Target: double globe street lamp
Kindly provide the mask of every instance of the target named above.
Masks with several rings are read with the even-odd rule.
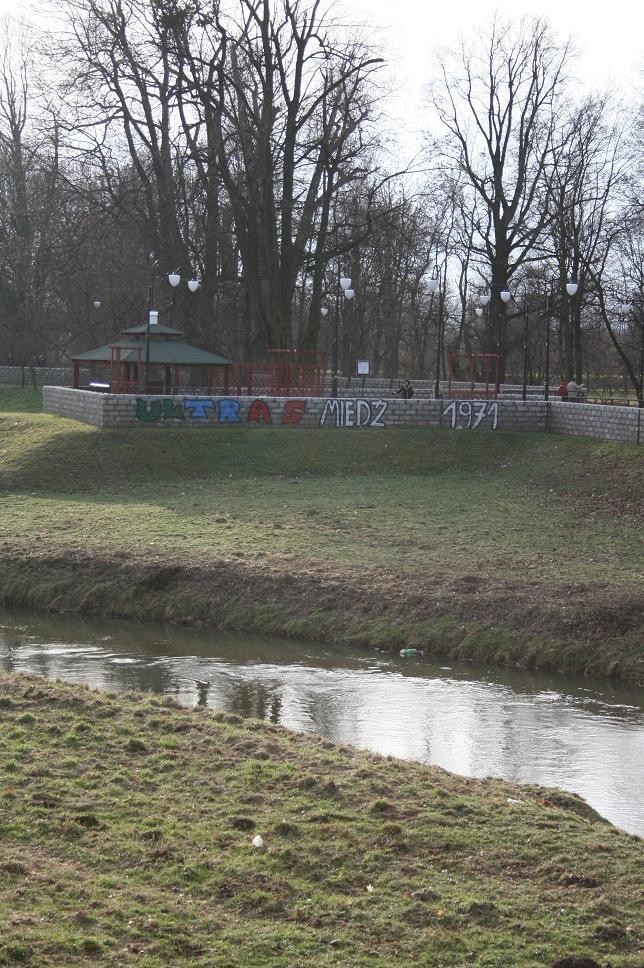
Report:
[[[427,286],[428,290],[432,296],[438,291],[438,309],[437,332],[436,361],[436,369],[434,391],[434,399],[440,399],[440,374],[443,350],[444,310],[444,285],[442,288],[438,265],[435,265],[432,277],[427,282]]]
[[[148,289],[148,300],[146,324],[145,359],[145,368],[144,387],[146,394],[149,388],[150,342],[151,327],[156,326],[158,322],[159,312],[153,308],[154,302],[154,284],[159,264],[159,260],[152,258],[150,282]],[[174,320],[176,297],[176,291],[181,281],[181,275],[177,269],[167,275],[168,282],[172,289],[170,307],[170,328],[172,328]],[[194,293],[200,287],[200,280],[194,277],[187,281],[188,290]]]
[[[485,313],[486,319],[486,327],[485,342],[486,352],[491,352],[491,344],[490,319],[488,307],[491,301],[491,292],[488,291],[478,296],[479,304],[475,309],[476,314],[480,319]],[[508,289],[499,290],[499,297],[502,303],[506,304],[513,298],[511,293]],[[498,355],[501,350],[501,328],[499,319],[496,343],[496,351]]]
[[[544,400],[549,400],[550,340],[550,321],[552,313],[552,305],[554,297],[554,280],[553,278],[548,296],[546,316],[545,373],[544,386]],[[528,302],[529,294],[526,288],[524,295],[524,305],[523,354],[523,370],[522,399],[525,403],[527,397],[528,338],[529,328],[529,309]],[[577,283],[570,281],[565,286],[567,296],[571,298],[577,293],[578,287]],[[499,293],[501,301],[507,304],[513,297],[509,290],[503,290]],[[478,300],[485,305],[490,302],[490,296],[487,294]],[[497,341],[497,353],[500,353],[500,326]],[[483,315],[483,310],[478,307],[476,311],[478,316]]]
[[[338,382],[339,331],[340,301],[340,293],[341,291],[345,300],[350,301],[355,297],[355,291],[351,288],[352,282],[350,277],[339,275],[339,288],[336,294],[336,299],[334,323],[334,331],[332,343],[332,379],[331,394],[333,398],[337,398]],[[324,306],[321,311],[322,315],[326,316],[328,312]]]
[[[640,331],[639,336],[640,343],[639,348],[639,366],[637,396],[638,408],[644,408],[644,306],[639,310],[639,327]],[[625,317],[633,313],[635,307],[629,303],[620,305],[619,310]]]
[[[545,350],[546,354],[545,367],[545,377],[544,382],[545,386],[544,399],[548,402],[549,396],[550,374],[550,332],[551,328],[550,323],[554,298],[554,289],[556,277],[552,277],[547,301],[546,324],[546,345]],[[565,288],[566,293],[569,299],[572,299],[576,294],[578,290],[578,284],[572,280],[566,283]]]
[[[176,291],[181,281],[180,271],[176,270],[168,275],[168,281],[172,289],[170,309],[170,327],[172,328],[174,320],[176,295]],[[200,283],[198,279],[193,278],[187,281],[187,285],[190,292],[195,292],[199,287]]]
[[[492,331],[489,308],[492,297],[491,291],[487,291],[479,295],[478,300],[479,304],[475,308],[475,312],[478,318],[485,316],[485,330],[483,339],[486,379],[488,379],[488,368],[490,359],[493,355],[492,350]],[[499,359],[501,352],[501,321],[500,316],[497,322],[496,355],[495,374],[495,382],[497,393],[499,389]],[[502,303],[507,304],[512,298],[511,292],[506,289],[501,289],[498,294]]]
[[[491,299],[491,294],[488,292],[479,295],[479,304],[475,308],[475,312],[478,318],[485,316],[485,331],[483,344],[485,348],[485,352],[488,352],[491,341],[489,327],[489,313],[487,309]]]

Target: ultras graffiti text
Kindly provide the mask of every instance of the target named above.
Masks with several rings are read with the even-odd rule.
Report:
[[[165,398],[150,400],[143,398],[136,398],[136,420],[148,423],[153,423],[163,420],[215,421],[220,424],[238,424],[244,421],[240,400],[233,398],[218,399],[185,397],[181,403],[172,398]],[[301,422],[306,410],[306,400],[289,399],[280,408],[276,416],[282,424],[297,424]],[[249,404],[245,422],[249,424],[273,423],[273,413],[267,401],[263,399],[255,399]]]

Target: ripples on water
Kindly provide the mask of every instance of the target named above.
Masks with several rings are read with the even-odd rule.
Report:
[[[427,660],[301,644],[265,638],[64,617],[38,617],[0,612],[0,668],[77,682],[112,691],[152,691],[170,695],[182,703],[232,711],[377,752],[434,764],[459,774],[476,777],[492,776],[555,787],[579,793],[601,814],[627,831],[644,836],[644,716],[640,691],[615,684],[467,666],[437,665]]]

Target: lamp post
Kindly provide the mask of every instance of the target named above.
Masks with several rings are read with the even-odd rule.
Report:
[[[501,317],[500,314],[497,324],[497,336],[496,349],[497,355],[501,355]],[[499,292],[501,301],[506,305],[511,300],[512,296],[511,291],[504,289]]]
[[[176,291],[181,279],[179,272],[176,269],[175,272],[168,274],[168,282],[172,288],[170,310],[170,328],[173,328],[175,309]]]
[[[438,290],[438,309],[437,332],[437,347],[436,370],[434,390],[434,399],[440,399],[440,370],[442,353],[443,329],[443,292],[440,286],[440,282],[438,266],[436,265],[434,269],[432,277],[428,280],[427,285],[428,289],[432,295]]]
[[[501,368],[499,362],[501,355],[502,342],[501,335],[502,337],[501,325],[502,317],[499,312],[497,319],[496,357],[495,374],[495,385],[497,396],[500,391],[500,374]],[[505,306],[512,298],[512,294],[508,289],[499,290],[499,296],[501,301]]]
[[[168,275],[168,281],[172,289],[170,308],[170,328],[173,327],[174,321],[176,298],[176,292],[181,280],[181,276],[178,269]],[[198,278],[193,278],[187,281],[187,285],[190,292],[194,292],[200,287],[200,282]]]
[[[334,324],[334,332],[332,344],[332,385],[331,392],[333,398],[337,398],[338,379],[339,328],[340,302],[340,291],[345,299],[349,301],[354,298],[355,292],[351,287],[352,282],[351,278],[345,276],[339,275],[339,288],[336,294],[336,306]]]
[[[572,343],[573,376],[574,372],[577,368],[580,345],[578,347],[578,341],[575,333],[572,329],[571,300],[576,295],[578,288],[577,283],[570,281],[565,286],[567,297],[568,297],[566,309],[567,310],[568,328],[571,335]],[[580,372],[579,382],[582,383],[582,376]]]
[[[636,388],[638,408],[644,408],[644,302],[640,304],[639,320],[640,336],[639,359],[638,385]],[[625,315],[632,312],[634,308],[629,302],[628,304],[622,304],[619,308],[621,313]]]
[[[524,294],[524,309],[523,313],[524,317],[523,340],[523,370],[522,399],[524,403],[527,398],[527,376],[528,354],[529,309],[528,308],[528,292],[526,287]],[[509,290],[505,289],[500,291],[500,298],[504,304],[509,303],[513,298],[512,294]],[[497,355],[500,355],[501,344],[501,329],[499,320],[497,339]],[[519,305],[514,299],[515,305]]]
[[[145,359],[144,388],[144,392],[148,394],[149,384],[150,343],[150,326],[158,324],[158,312],[153,310],[154,300],[154,282],[159,265],[159,261],[151,255],[152,262],[151,265],[150,282],[148,288],[148,294],[146,324]]]
[[[159,311],[154,309],[154,283],[159,266],[159,262],[151,253],[151,272],[148,290],[145,349],[145,365],[144,388],[146,394],[149,390],[150,342],[151,327],[158,324]],[[168,282],[172,288],[170,307],[170,328],[172,328],[174,320],[176,296],[176,291],[181,280],[180,271],[176,270],[167,276]],[[192,277],[187,284],[190,291],[194,292],[200,287],[200,280]]]
[[[490,302],[491,296],[489,292],[486,292],[479,295],[479,305],[474,309],[478,318],[485,316],[485,324],[483,344],[484,350],[486,353],[488,351],[490,344],[489,321],[489,313],[487,309]]]
[[[552,277],[548,292],[546,314],[546,332],[545,351],[546,355],[545,364],[544,395],[544,400],[548,402],[549,396],[549,382],[550,360],[550,334],[551,328],[550,324],[552,313],[552,309],[554,282],[554,277]]]
[[[527,378],[528,356],[528,293],[526,289],[524,296],[524,321],[523,344],[523,375],[522,398],[523,402],[526,402],[527,396]]]
[[[485,327],[484,348],[486,353],[491,353],[492,349],[492,336],[489,304],[490,306],[492,296],[490,290],[478,296],[480,305],[475,308],[476,316],[480,318],[485,315]],[[501,349],[501,321],[499,316],[497,323],[496,354],[500,357]],[[510,290],[504,289],[499,292],[499,296],[502,302],[506,304],[513,298]],[[498,393],[499,387],[499,369],[497,360],[496,373],[496,388]]]
[[[644,407],[644,302],[641,298],[644,294],[640,293],[640,391],[637,397],[637,407]]]
[[[547,299],[546,322],[546,343],[545,350],[546,354],[545,367],[545,377],[544,398],[547,402],[549,398],[550,362],[550,344],[551,322],[554,299],[554,291],[555,277],[552,277]],[[565,288],[567,296],[571,298],[576,295],[579,285],[572,280],[566,283]]]

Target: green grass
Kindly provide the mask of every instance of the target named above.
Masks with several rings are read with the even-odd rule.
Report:
[[[0,598],[6,602],[100,611],[137,617],[192,621],[396,648],[410,644],[471,658],[620,675],[644,683],[642,652],[642,522],[644,515],[644,455],[640,447],[540,434],[455,433],[447,430],[387,430],[368,432],[231,428],[201,432],[149,429],[100,430],[51,416],[0,414]]]
[[[101,695],[79,687],[0,674],[0,964],[63,967],[92,964],[155,966],[371,966],[411,965],[540,968],[572,955],[626,968],[641,964],[643,842],[613,829],[577,797],[539,788],[460,778],[437,769],[351,750],[255,721],[201,710],[178,711],[159,697]],[[255,850],[250,841],[259,833],[265,849]]]
[[[42,413],[42,389],[34,390],[31,388],[23,388],[12,386],[0,386],[0,414],[4,412],[25,412]]]

